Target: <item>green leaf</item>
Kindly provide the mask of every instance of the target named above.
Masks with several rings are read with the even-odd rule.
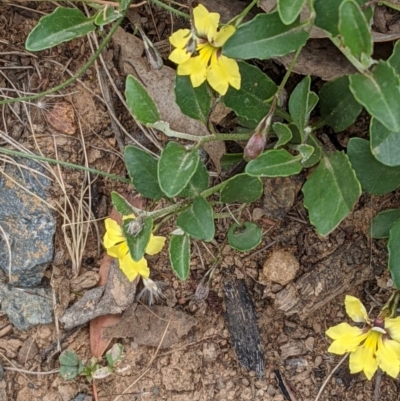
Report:
[[[309,168],[313,166],[321,160],[323,154],[323,150],[321,145],[318,139],[311,133],[309,133],[307,137],[306,146],[310,146],[314,149],[313,152],[310,157],[306,160],[302,160],[302,164],[304,168]]]
[[[61,353],[59,358],[60,368],[59,372],[61,377],[65,380],[73,380],[76,376],[80,374],[83,368],[81,361],[75,352],[69,350],[65,350],[65,351]]]
[[[339,10],[343,0],[315,0],[314,5],[314,9],[316,13],[315,25],[324,30],[330,33],[334,36],[339,35]],[[369,21],[372,17],[373,12],[371,7],[364,7],[363,12],[367,21]],[[356,2],[361,6],[365,4],[369,0],[357,0]]]
[[[292,93],[289,100],[289,111],[294,123],[295,123],[300,130],[303,130],[307,126],[310,114],[318,102],[318,96],[314,92],[310,91],[311,80],[310,76],[306,76],[296,87]]]
[[[243,161],[243,153],[234,153],[230,154],[224,154],[221,159],[220,161],[221,167],[223,170],[227,170],[233,167]]]
[[[122,361],[123,349],[123,348],[122,344],[116,343],[115,343],[110,350],[108,350],[106,354],[106,358],[108,365],[112,368]]]
[[[277,6],[280,17],[282,21],[286,26],[292,23],[297,19],[306,0],[278,0]]]
[[[234,111],[239,116],[253,121],[258,122],[268,113],[269,107],[265,102],[269,99],[276,93],[277,87],[273,81],[258,68],[250,65],[244,62],[238,62],[241,78],[241,86],[239,90],[235,90],[231,85],[223,99],[225,105]]]
[[[186,235],[171,235],[169,247],[169,256],[171,264],[172,269],[177,275],[180,280],[186,280],[189,274],[190,270],[190,240],[189,235],[185,234]]]
[[[278,138],[278,142],[274,145],[274,149],[276,149],[288,143],[292,138],[292,132],[288,126],[287,124],[279,123],[281,122],[277,122],[272,125],[272,129],[277,136]]]
[[[85,35],[97,29],[93,23],[93,18],[87,18],[79,9],[58,7],[52,13],[41,18],[38,23],[28,36],[25,45],[26,50],[31,51],[38,51],[50,48],[62,43]]]
[[[126,82],[125,96],[130,111],[136,120],[145,125],[150,125],[157,122],[161,119],[158,111],[156,105],[149,95],[146,90],[140,82],[132,75],[128,75]]]
[[[389,57],[388,62],[395,70],[398,76],[399,74],[400,76],[400,40],[397,40],[393,49],[392,55]]]
[[[193,201],[192,205],[187,209],[181,212],[178,217],[176,224],[185,232],[195,238],[209,242],[215,237],[215,230],[212,206],[202,197],[198,196]]]
[[[336,152],[332,154],[324,156],[316,169],[307,180],[302,189],[304,196],[304,206],[308,209],[310,222],[315,226],[319,234],[325,236],[332,232],[349,213],[351,212],[361,193],[361,187],[350,164],[347,156],[342,152]]]
[[[223,47],[222,53],[226,56],[231,58],[248,59],[254,58],[263,59],[268,59],[273,57],[282,56],[295,51],[305,44],[309,35],[302,28],[298,18],[293,24],[287,25],[283,24],[277,11],[269,14],[259,14],[250,21],[241,25],[236,31],[227,41]]]
[[[177,195],[180,197],[193,197],[199,195],[203,191],[208,188],[209,180],[209,175],[207,170],[205,166],[200,162],[199,163],[197,169],[195,173],[185,188]]]
[[[197,149],[188,152],[184,147],[175,142],[170,141],[162,152],[158,165],[158,181],[163,192],[169,197],[173,197],[177,195],[187,186],[197,169],[199,162],[199,154]]]
[[[301,162],[304,165],[310,158],[313,155],[314,151],[314,147],[310,145],[306,144],[300,144],[298,145],[292,145],[291,148],[292,148],[300,153],[301,157],[302,157]]]
[[[206,124],[211,108],[211,96],[206,83],[204,83],[195,89],[192,84],[189,76],[182,76],[177,74],[175,80],[175,85],[174,89],[176,102],[183,114],[195,119],[199,120],[205,124]]]
[[[246,167],[245,172],[251,176],[274,177],[283,177],[297,174],[302,170],[301,155],[293,156],[290,153],[283,149],[277,150],[270,150],[263,153],[256,159],[249,162]]]
[[[389,239],[388,244],[388,266],[390,271],[394,286],[398,289],[400,289],[400,245],[399,247],[400,241],[400,220],[397,220],[390,231]]]
[[[319,93],[320,101],[319,105],[323,124],[331,127],[335,133],[343,131],[354,123],[363,108],[355,99],[349,87],[349,76],[343,76],[325,83]]]
[[[78,367],[80,362],[80,360],[77,354],[73,351],[67,349],[61,353],[59,357],[59,361],[60,365],[69,366],[74,366]]]
[[[101,10],[100,9],[95,18],[95,24],[99,26],[103,26],[108,24],[116,20],[122,16],[121,12],[117,10],[114,7],[107,5],[102,9]]]
[[[373,117],[370,122],[370,142],[371,150],[375,158],[380,162],[388,166],[400,166],[400,131],[394,132],[389,130],[377,120]]]
[[[133,214],[132,206],[127,202],[127,200],[117,193],[113,191],[111,194],[111,197],[112,203],[118,213],[119,213],[123,216],[127,216]]]
[[[254,223],[250,222],[246,222],[242,225],[240,225],[235,223],[229,228],[227,236],[228,242],[232,248],[243,252],[248,251],[258,246],[262,239],[262,230]]]
[[[133,0],[118,0],[119,6],[120,7],[118,7],[120,11],[125,11],[130,5],[132,1]]]
[[[391,131],[400,131],[400,80],[393,67],[386,61],[379,61],[371,73],[359,74],[350,75],[350,88],[357,101],[365,107],[370,114],[378,120]]]
[[[123,220],[122,229],[127,242],[130,254],[133,260],[136,262],[140,261],[144,255],[151,236],[153,225],[153,218],[147,217],[142,222],[137,219],[127,219]],[[131,223],[135,223],[136,222],[141,229],[135,236],[134,231],[132,234]]]
[[[372,55],[373,45],[372,36],[371,36],[369,23],[360,7],[355,0],[344,0],[341,5],[339,11],[339,32],[345,45],[350,51],[352,55],[361,61],[366,60],[370,60],[370,56]],[[370,63],[365,66],[369,67]]]
[[[391,230],[393,226],[400,218],[400,209],[389,209],[381,212],[372,219],[370,230],[371,234],[371,237],[377,239],[388,238]]]
[[[369,141],[359,138],[351,138],[348,143],[347,152],[352,165],[362,186],[363,190],[371,194],[382,195],[396,189],[400,184],[400,167],[391,167],[384,165],[377,160],[375,158],[371,152]]]
[[[260,198],[263,192],[263,185],[261,179],[258,177],[253,177],[246,174],[239,174],[226,181],[225,185],[222,189],[220,193],[220,198],[221,202],[228,203],[238,202],[243,203],[251,203],[255,201]]]
[[[126,146],[124,154],[124,159],[129,175],[136,190],[142,195],[147,198],[158,200],[163,196],[163,193],[158,182],[157,168],[158,162],[155,158],[145,151],[134,146]]]

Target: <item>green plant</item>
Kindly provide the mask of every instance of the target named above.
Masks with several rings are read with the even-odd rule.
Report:
[[[243,18],[255,1],[240,15],[229,23],[235,30],[215,54],[237,61],[241,79],[240,88],[217,89],[214,77],[206,78],[222,96],[216,95],[205,82],[198,84],[191,72],[176,76],[175,87],[176,101],[183,113],[205,124],[211,134],[202,137],[172,130],[167,122],[161,120],[156,105],[137,78],[129,75],[126,81],[126,99],[133,117],[145,126],[160,130],[167,136],[191,141],[189,146],[170,140],[158,159],[133,145],[125,149],[125,163],[135,189],[144,196],[157,201],[162,198],[171,205],[153,212],[135,209],[117,194],[113,193],[113,205],[124,215],[134,213],[146,229],[146,235],[132,235],[131,242],[140,241],[136,247],[137,254],[143,254],[146,244],[142,239],[165,219],[175,215],[178,229],[171,234],[169,249],[172,268],[182,280],[189,275],[190,240],[212,241],[214,235],[215,207],[229,203],[250,203],[256,201],[262,194],[262,177],[289,176],[311,168],[303,188],[304,204],[308,211],[310,220],[320,235],[330,234],[352,210],[363,190],[372,194],[384,194],[398,187],[400,182],[400,43],[396,43],[390,58],[385,61],[372,59],[373,45],[371,33],[372,3],[364,0],[301,0],[295,1],[277,0],[277,11],[258,15],[250,21],[242,24]],[[317,94],[311,90],[311,78],[307,75],[290,94],[287,112],[280,103],[280,98],[296,60],[314,25],[322,29],[359,72],[327,82]],[[41,50],[93,31],[115,21],[114,29],[130,5],[130,0],[121,0],[116,8],[109,5],[98,8],[93,16],[87,18],[78,10],[58,8],[50,15],[42,18],[25,43],[28,50]],[[212,140],[249,140],[244,153],[249,160],[243,173],[210,188],[208,173],[199,156],[199,147]],[[327,125],[339,133],[354,123],[364,106],[371,117],[369,139],[351,138],[346,151],[327,152],[319,141],[317,130]],[[227,241],[236,249],[247,251],[258,245],[261,239],[260,230],[254,223],[244,221],[240,208],[235,212],[237,220],[228,232]],[[222,102],[236,114],[245,127],[240,134],[215,133],[208,121],[215,102]],[[279,86],[256,67],[243,60],[259,59],[263,60],[295,52],[292,63]],[[400,259],[394,245],[399,243],[400,230],[397,223],[391,228],[389,241],[390,267],[395,287],[400,288]],[[184,47],[195,58],[197,36],[195,28],[190,34]],[[299,15],[304,5],[308,7],[309,17],[301,23]],[[320,113],[310,125],[310,116],[318,104]],[[285,122],[273,122],[276,115],[282,117]],[[268,141],[274,148],[265,151],[264,146]]]
[[[100,379],[106,377],[114,372],[117,365],[121,362],[123,354],[123,345],[116,343],[106,354],[106,366],[101,366],[97,358],[93,357],[86,363],[79,359],[78,355],[74,352],[70,350],[66,350],[62,352],[59,358],[60,368],[60,376],[66,380],[71,380],[78,376],[78,375],[85,376],[90,383],[94,379]]]

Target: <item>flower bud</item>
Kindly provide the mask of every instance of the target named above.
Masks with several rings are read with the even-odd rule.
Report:
[[[252,160],[258,158],[259,156],[262,152],[263,151],[266,144],[266,139],[261,133],[257,132],[249,139],[249,140],[244,150],[244,156],[246,160]]]

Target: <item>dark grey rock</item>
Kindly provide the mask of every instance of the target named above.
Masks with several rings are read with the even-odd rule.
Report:
[[[53,313],[52,290],[49,288],[43,288],[24,290],[26,289],[15,288],[5,284],[1,284],[0,287],[0,295],[1,309],[8,317],[10,321],[17,329],[22,331],[27,330],[32,327],[39,324],[50,324],[53,320]]]
[[[11,251],[11,275],[10,284],[23,287],[32,287],[39,284],[48,265],[53,260],[53,238],[56,227],[56,222],[54,214],[40,198],[46,200],[46,189],[50,186],[50,181],[45,175],[45,170],[37,163],[28,159],[15,159],[20,166],[8,164],[5,169],[4,174],[0,179],[0,224],[7,236]],[[10,261],[10,256],[6,242],[3,238],[0,242],[0,268],[8,275],[8,268]]]
[[[126,310],[128,306],[134,302],[136,293],[136,288],[139,277],[131,282],[127,278],[124,273],[120,270],[117,259],[112,259],[108,275],[106,286],[99,286],[89,290],[82,296],[82,298],[65,311],[64,315],[58,320],[64,325],[64,329],[69,330],[80,325],[84,324],[97,317],[108,314],[119,314]]]

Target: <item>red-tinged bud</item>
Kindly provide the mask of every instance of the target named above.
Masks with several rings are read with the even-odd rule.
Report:
[[[244,150],[244,156],[246,160],[252,160],[258,158],[259,156],[263,151],[266,144],[266,139],[261,133],[257,132],[258,133],[253,134],[251,138],[249,140]]]

